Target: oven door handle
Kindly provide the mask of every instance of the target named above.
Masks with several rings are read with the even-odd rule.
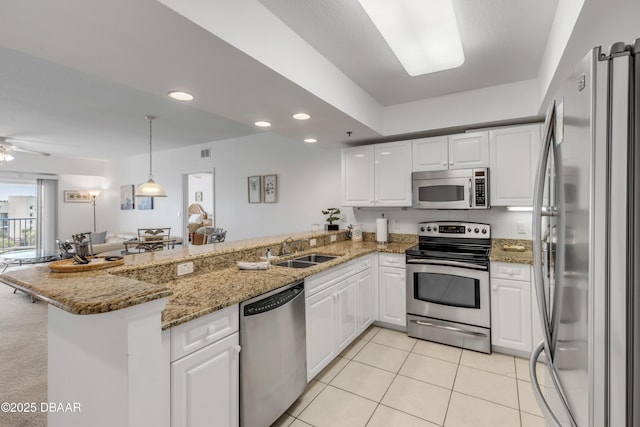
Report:
[[[417,320],[411,320],[411,322],[415,323],[421,326],[425,326],[437,328],[464,334],[467,335],[486,338],[488,335],[480,332],[472,331],[456,327],[446,325],[442,325],[434,323]]]
[[[458,261],[442,260],[424,259],[419,259],[414,258],[406,260],[407,266],[414,264],[441,265],[452,266],[468,268],[487,271],[488,267],[471,263],[462,262]]]

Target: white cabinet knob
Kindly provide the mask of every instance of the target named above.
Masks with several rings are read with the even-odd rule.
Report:
[[[498,287],[497,289],[497,285],[496,287],[495,285],[491,287],[492,291],[497,291]]]
[[[449,165],[454,165],[454,163],[455,162],[451,161],[450,160]]]
[[[446,160],[445,162],[444,160],[442,163],[442,166],[446,166],[447,164]]]
[[[233,348],[234,352],[239,353],[240,353],[241,350],[241,346],[239,345],[235,345]]]

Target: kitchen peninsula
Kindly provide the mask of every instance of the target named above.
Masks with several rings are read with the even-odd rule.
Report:
[[[80,403],[82,411],[74,413],[49,413],[48,426],[110,425],[134,426],[143,425],[169,426],[171,417],[171,329],[237,304],[243,301],[351,260],[376,252],[404,254],[405,249],[415,244],[415,235],[396,235],[389,244],[379,245],[368,235],[363,242],[345,241],[344,232],[317,232],[277,236],[211,245],[196,246],[127,256],[124,265],[94,272],[53,273],[45,266],[10,271],[0,276],[0,280],[49,303],[49,351],[48,398],[49,402]],[[283,240],[290,238],[300,242],[301,250],[297,255],[314,252],[339,256],[333,260],[304,269],[273,266],[267,270],[238,270],[236,261],[258,261],[268,247],[276,254]],[[176,274],[178,264],[193,263],[193,273],[182,276]],[[309,246],[314,239],[316,247]]]

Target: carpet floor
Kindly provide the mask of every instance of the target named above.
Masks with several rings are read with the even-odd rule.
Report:
[[[4,402],[15,403],[35,403],[37,410],[33,412],[5,412],[4,406],[0,413],[0,427],[34,427],[47,426],[47,414],[40,412],[40,402],[47,402],[47,304],[40,301],[31,304],[30,297],[21,292],[13,293],[13,288],[0,283],[0,405]]]

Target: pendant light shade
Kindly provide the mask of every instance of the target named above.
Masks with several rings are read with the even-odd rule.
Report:
[[[149,176],[148,180],[136,188],[135,197],[165,197],[167,196],[162,186],[158,184],[153,180],[152,169],[152,121],[157,117],[150,115],[145,116],[149,121]]]

